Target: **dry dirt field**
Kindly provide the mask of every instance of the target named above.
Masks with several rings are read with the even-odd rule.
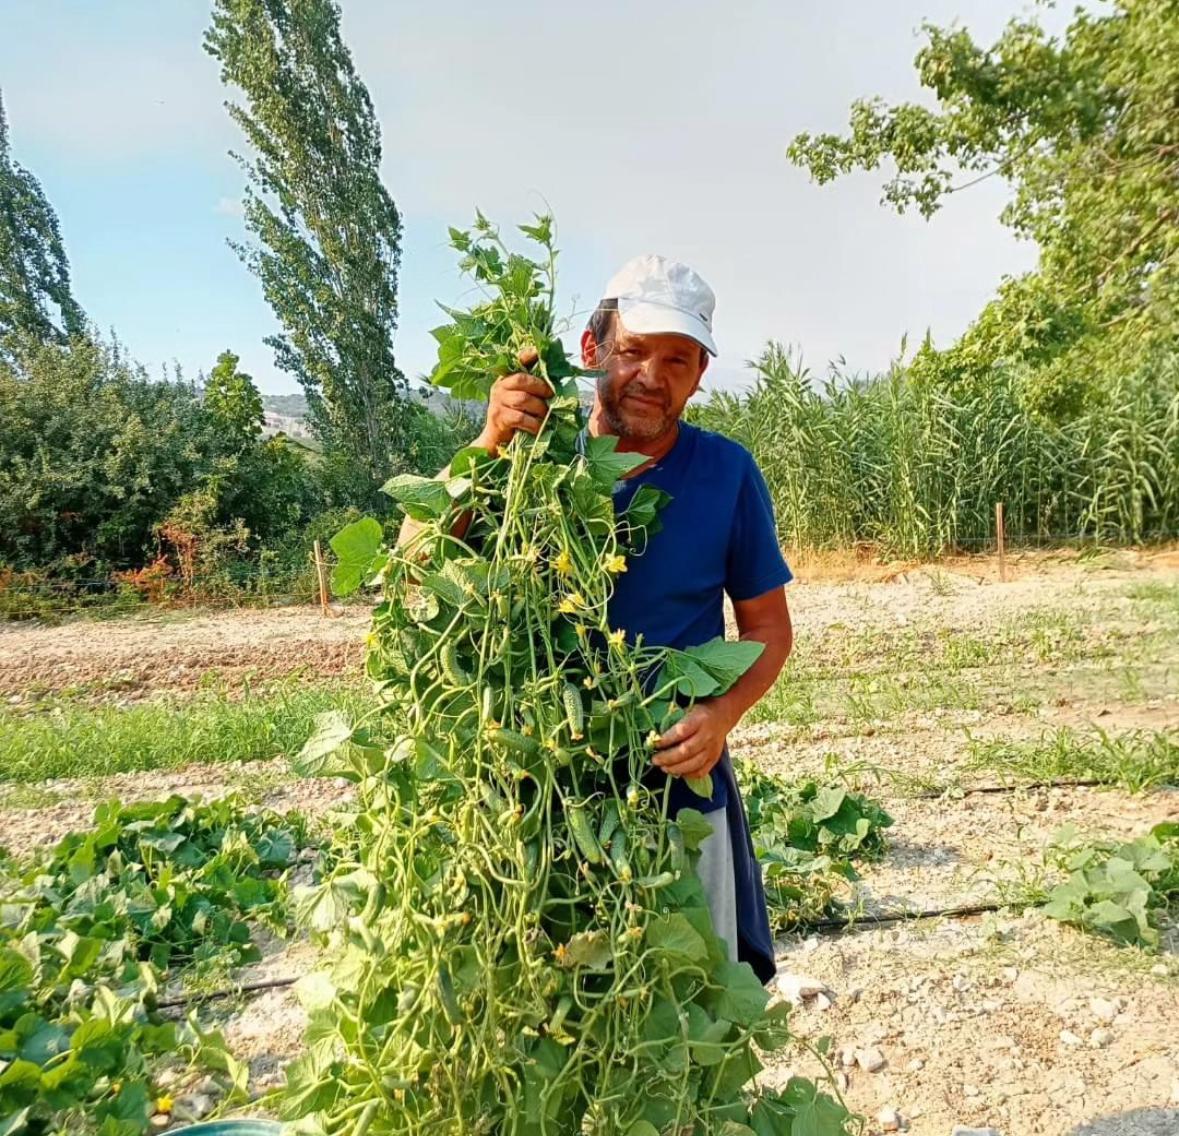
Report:
[[[1091,786],[1027,788],[1027,779],[1005,775],[975,763],[984,742],[1031,742],[1062,730],[1090,736],[1179,729],[1179,555],[1121,553],[1090,557],[1025,557],[1000,584],[993,561],[978,559],[892,573],[848,570],[841,579],[806,577],[790,591],[799,647],[790,678],[732,737],[733,752],[787,777],[837,773],[881,801],[895,820],[885,858],[865,870],[852,898],[864,916],[1008,901],[1034,875],[1053,833],[1068,822],[1085,834],[1130,838],[1163,820],[1179,820],[1179,792],[1164,787],[1141,793]],[[812,1042],[830,1037],[832,1067],[850,1105],[868,1117],[867,1132],[901,1129],[919,1136],[950,1136],[956,1124],[1013,1136],[1161,1136],[1179,1133],[1179,930],[1166,927],[1158,954],[1117,947],[1014,906],[974,916],[885,923],[780,941],[778,994],[796,1001],[795,1032]],[[49,691],[86,701],[132,701],[197,689],[209,681],[289,677],[310,682],[358,676],[366,616],[355,608],[327,620],[312,610],[283,609],[0,628],[0,697],[9,702]],[[15,851],[85,824],[96,797],[150,798],[174,791],[213,794],[238,789],[271,806],[320,813],[346,798],[347,786],[294,780],[281,757],[270,762],[236,763],[46,785],[38,807],[0,781],[0,841]],[[258,1087],[272,1085],[300,1044],[300,1010],[291,989],[243,998],[224,1012],[228,1039],[250,1060]],[[316,964],[310,944],[275,944],[242,981],[304,974]],[[816,1059],[800,1047],[793,1068],[814,1073]],[[785,1079],[791,1068],[776,1065],[763,1074],[770,1083]]]

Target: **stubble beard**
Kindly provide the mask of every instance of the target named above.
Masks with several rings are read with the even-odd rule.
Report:
[[[665,410],[656,417],[642,417],[629,414],[622,408],[622,395],[609,390],[603,380],[598,383],[598,392],[604,418],[612,433],[622,438],[637,442],[651,442],[661,437],[673,426],[673,419]]]

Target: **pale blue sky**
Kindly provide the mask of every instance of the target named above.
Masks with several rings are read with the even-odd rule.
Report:
[[[651,250],[689,261],[718,291],[716,382],[739,382],[743,365],[770,337],[800,345],[814,369],[840,354],[857,370],[885,366],[905,331],[945,342],[962,330],[1002,277],[1032,264],[1035,250],[1015,243],[995,220],[1006,190],[994,181],[960,196],[930,223],[879,207],[880,176],[860,175],[820,190],[785,159],[785,146],[797,130],[841,129],[853,98],[874,92],[892,100],[919,96],[912,66],[921,20],[960,21],[987,41],[1029,4],[1005,0],[746,0],[727,5],[701,0],[600,0],[596,3],[344,0],[344,30],[385,132],[383,176],[405,219],[397,361],[410,376],[429,370],[434,356],[428,329],[440,321],[433,300],[460,301],[464,288],[446,244],[446,226],[467,224],[476,205],[505,225],[550,204],[559,224],[564,305],[585,310],[619,263]],[[78,299],[100,327],[115,329],[132,354],[154,371],[175,360],[193,375],[229,346],[269,393],[297,389],[292,379],[276,370],[262,340],[275,326],[257,285],[224,241],[242,235],[237,209],[243,176],[227,152],[240,138],[224,111],[216,64],[200,47],[208,6],[193,0],[0,0],[0,78],[15,155],[38,176],[60,216]]]

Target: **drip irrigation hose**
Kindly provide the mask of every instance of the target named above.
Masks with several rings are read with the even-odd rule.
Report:
[[[814,932],[853,932],[882,925],[943,917],[948,918],[967,918],[1000,911],[1014,905],[1001,901],[941,909],[921,909],[860,915],[853,918],[832,917],[811,922],[791,930],[786,934],[802,934]],[[291,976],[222,989],[159,1000],[157,1009],[171,1009],[186,1008],[196,1004],[292,987],[303,976]]]

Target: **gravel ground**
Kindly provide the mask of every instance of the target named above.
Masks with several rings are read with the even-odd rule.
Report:
[[[992,1126],[1004,1136],[1173,1136],[1179,1129],[1179,936],[1171,929],[1158,956],[1114,948],[1033,914],[999,913],[970,919],[924,921],[780,942],[781,991],[796,995],[795,1032],[812,1041],[829,1035],[848,1101],[880,1131],[886,1109],[914,1136],[948,1136],[954,1125]],[[865,869],[856,897],[865,912],[912,907],[946,907],[995,898],[1037,864],[1051,834],[1068,821],[1085,832],[1132,837],[1160,820],[1179,818],[1179,794],[1063,789],[922,799],[911,796],[913,779],[964,784],[994,777],[964,772],[968,729],[977,737],[1031,738],[1059,725],[1154,729],[1179,725],[1178,657],[1166,657],[1132,687],[1102,667],[1062,665],[1048,673],[1023,658],[996,672],[973,707],[901,713],[866,722],[835,713],[805,727],[775,723],[742,727],[733,737],[734,751],[788,776],[821,775],[829,764],[854,771],[896,818],[886,859]],[[98,699],[121,686],[123,698],[189,690],[217,678],[329,677],[358,671],[366,615],[355,608],[332,620],[304,608],[44,627],[0,627],[0,692],[17,696],[54,690]],[[1097,626],[1149,632],[1151,616],[1125,598],[1129,585],[1145,582],[1179,583],[1179,557],[1173,553],[1078,562],[1029,557],[1015,564],[1012,583],[997,585],[992,561],[905,572],[888,582],[802,583],[790,592],[798,635],[835,657],[856,635],[880,634],[881,661],[887,663],[889,637],[927,626],[974,634],[1029,612],[1062,611],[1094,615]],[[283,761],[206,767],[0,790],[0,843],[21,851],[87,824],[95,799],[237,792],[272,807],[317,815],[347,800],[347,783],[295,781]],[[302,1013],[292,989],[268,991],[219,1011],[233,1050],[249,1062],[259,1091],[280,1082],[283,1064],[301,1050]],[[309,943],[269,943],[264,961],[241,975],[243,982],[306,973],[318,957]],[[815,1060],[800,1048],[794,1068],[813,1073]],[[784,1080],[791,1067],[775,1064],[766,1081]],[[1035,689],[1034,705],[1020,707],[1021,688]]]

